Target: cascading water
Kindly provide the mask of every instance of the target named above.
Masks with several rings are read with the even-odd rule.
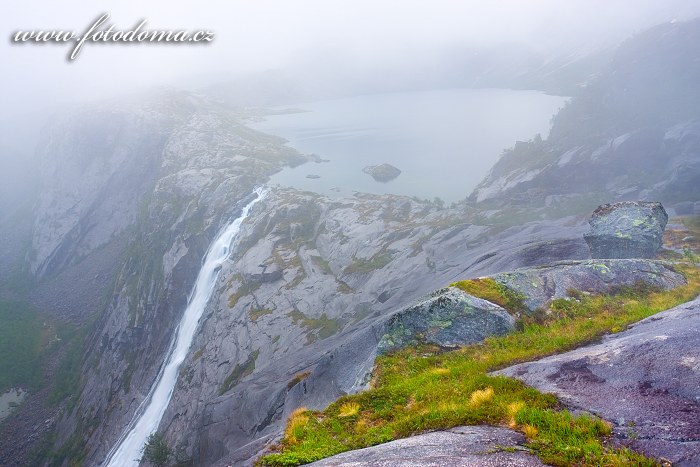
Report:
[[[115,445],[108,454],[106,465],[112,467],[138,466],[143,448],[150,434],[156,431],[171,398],[181,364],[186,356],[192,341],[200,319],[214,289],[222,264],[228,257],[232,241],[238,233],[242,223],[255,203],[262,199],[266,193],[262,187],[255,191],[257,197],[244,207],[240,216],[228,225],[216,238],[210,246],[196,280],[195,286],[188,305],[179,324],[162,368],[144,401],[140,405],[126,429]]]

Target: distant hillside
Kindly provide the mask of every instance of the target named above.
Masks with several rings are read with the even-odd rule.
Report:
[[[610,63],[599,76],[595,79],[555,117],[550,135],[546,140],[537,137],[528,142],[520,142],[505,152],[486,178],[470,196],[470,201],[491,207],[521,206],[558,208],[565,211],[589,209],[602,199],[655,199],[669,204],[700,200],[700,86],[700,19],[689,22],[666,24],[654,28],[623,43]]]

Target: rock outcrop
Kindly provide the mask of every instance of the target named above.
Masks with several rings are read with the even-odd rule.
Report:
[[[381,354],[411,345],[424,344],[431,344],[446,348],[461,346],[481,341],[487,337],[506,334],[515,328],[515,320],[505,309],[488,301],[471,296],[453,287],[432,292],[424,299],[396,313],[387,321],[383,330],[383,336],[378,345],[377,353]]]
[[[363,172],[373,177],[376,181],[383,182],[388,182],[396,178],[401,174],[401,170],[387,163],[384,163],[379,165],[373,166],[368,166],[363,169]]]
[[[403,467],[426,466],[485,467],[496,467],[500,466],[519,467],[541,466],[545,465],[535,456],[529,453],[524,446],[526,440],[523,435],[505,428],[480,426],[463,426],[444,431],[439,431],[398,440],[367,448],[344,453],[309,464],[316,467]]]
[[[491,276],[499,283],[522,296],[525,306],[531,311],[543,307],[553,299],[566,297],[569,289],[590,293],[611,293],[622,287],[633,287],[640,283],[666,291],[686,283],[684,276],[674,270],[672,266],[665,262],[640,259],[618,259],[616,260],[599,260],[565,261],[532,268],[524,268]]]
[[[589,411],[613,423],[615,441],[656,458],[666,458],[676,466],[696,466],[700,464],[700,298],[693,301],[660,313],[634,324],[627,331],[606,336],[600,344],[592,345],[530,363],[522,363],[496,373],[516,378],[542,391],[556,394],[571,409]]]
[[[661,203],[651,202],[629,201],[599,206],[594,212],[589,222],[592,229],[584,237],[590,249],[592,258],[653,258],[661,245],[663,233],[668,220],[668,216]]]
[[[289,189],[275,189],[255,207],[242,229],[231,261],[223,265],[220,278],[184,365],[161,427],[174,443],[179,441],[201,466],[223,461],[233,465],[244,464],[279,434],[290,412],[301,405],[320,410],[339,397],[366,387],[387,320],[422,297],[456,280],[569,258],[583,259],[589,254],[582,236],[585,226],[565,220],[528,223],[517,227],[485,226],[468,222],[467,214],[459,209],[437,209],[434,205],[399,196],[359,195],[351,198],[333,199]]]

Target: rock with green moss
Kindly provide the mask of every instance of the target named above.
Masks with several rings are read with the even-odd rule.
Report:
[[[524,297],[524,305],[531,311],[544,307],[553,299],[566,297],[569,291],[574,290],[590,293],[610,293],[632,287],[648,287],[669,290],[682,285],[686,282],[683,276],[666,263],[659,261],[640,259],[607,259],[603,260],[565,261],[538,267],[518,269],[513,271],[497,274],[491,277],[498,283]]]
[[[381,354],[415,344],[431,344],[447,348],[451,348],[481,341],[490,336],[506,334],[514,329],[515,322],[505,309],[488,301],[469,295],[454,287],[449,287],[436,291],[414,304],[393,315],[385,324],[383,335],[379,343],[377,352]]]
[[[616,203],[601,205],[594,212],[589,222],[591,229],[584,237],[590,249],[592,258],[653,258],[662,243],[662,236],[669,217],[662,205],[657,202],[626,201]]]

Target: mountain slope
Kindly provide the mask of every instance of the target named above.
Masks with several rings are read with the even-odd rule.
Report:
[[[488,206],[563,207],[570,210],[589,210],[603,197],[610,201],[621,199],[652,199],[669,204],[700,199],[700,91],[697,86],[700,75],[700,51],[696,45],[700,39],[700,19],[689,22],[660,25],[627,41],[619,48],[609,66],[578,96],[572,99],[555,117],[550,135],[545,141],[540,138],[516,144],[514,148],[505,152],[486,178],[472,193],[470,201]]]

